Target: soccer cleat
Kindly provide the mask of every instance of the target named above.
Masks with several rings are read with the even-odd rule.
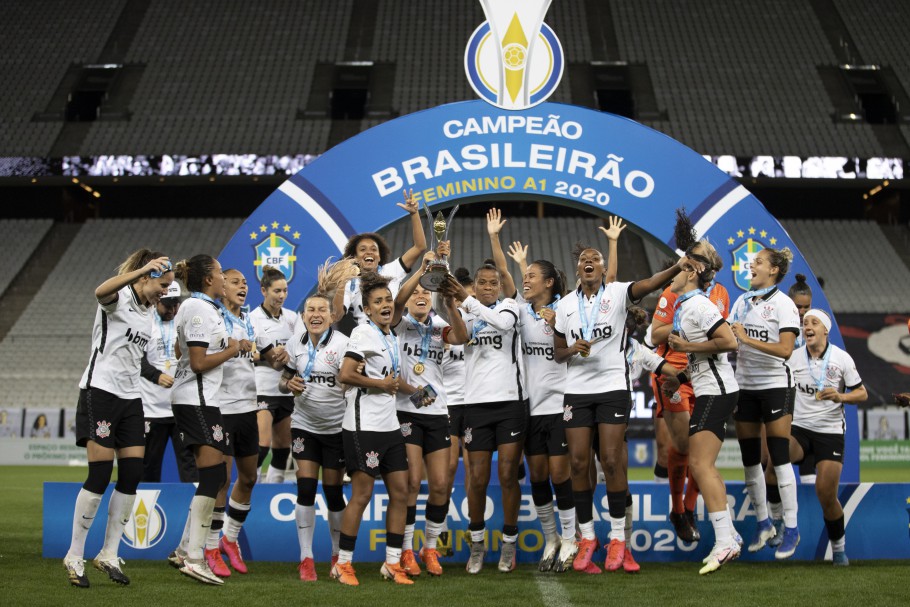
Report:
[[[97,569],[106,573],[113,582],[123,585],[129,585],[130,581],[128,577],[123,572],[121,566],[124,562],[122,558],[116,557],[104,560],[100,554],[93,560],[93,566]]]
[[[499,572],[508,573],[516,569],[517,565],[516,550],[516,542],[504,542],[502,545],[500,558],[498,566]]]
[[[607,555],[604,568],[608,571],[615,571],[622,568],[626,550],[625,541],[615,539],[610,541],[606,547],[607,549]]]
[[[697,523],[695,512],[691,510],[685,510],[685,516],[692,530],[692,535],[694,543],[700,541],[700,534]]]
[[[420,575],[421,571],[413,550],[403,550],[400,559],[400,565],[407,575],[412,577],[416,577]]]
[[[739,556],[739,551],[737,545],[735,544],[725,546],[715,547],[704,561],[704,565],[699,571],[700,576],[715,572],[724,564],[733,560]]]
[[[578,542],[578,549],[575,557],[573,561],[573,568],[577,571],[585,571],[591,562],[592,558],[598,547],[598,542],[596,538],[592,539],[583,539]]]
[[[596,575],[602,573],[602,569],[592,561],[587,566],[581,573],[591,575]]]
[[[240,546],[238,542],[232,542],[223,537],[220,540],[219,545],[220,551],[225,554],[228,558],[230,565],[237,573],[244,574],[248,573],[248,569],[243,559]]]
[[[451,541],[451,535],[449,531],[442,531],[439,536],[437,545],[437,549],[439,556],[446,557],[451,557],[454,553]]]
[[[846,555],[845,551],[834,551],[832,557],[832,561],[834,566],[849,566],[849,561]]]
[[[355,586],[359,585],[352,563],[336,563],[333,566],[330,573],[330,577],[345,585]]]
[[[427,573],[432,576],[442,576],[443,570],[439,562],[439,553],[437,550],[424,547],[420,550],[419,557],[425,564]]]
[[[91,586],[85,572],[85,563],[83,558],[74,558],[72,559],[64,559],[63,563],[67,571],[69,581],[71,585],[82,588],[87,588]]]
[[[395,564],[384,562],[380,569],[380,573],[383,579],[393,581],[397,584],[404,585],[412,585],[414,583],[407,574],[400,564]]]
[[[318,579],[316,573],[314,559],[308,557],[301,561],[298,566],[299,575],[300,581],[310,582],[314,582]]]
[[[794,553],[800,541],[800,535],[797,527],[785,527],[781,543],[775,553],[775,558],[779,560],[790,558]]]
[[[178,547],[177,549],[170,553],[167,559],[170,565],[178,569],[183,567],[185,560],[187,556],[185,552]]]
[[[559,552],[553,568],[556,572],[561,573],[569,570],[573,568],[573,562],[578,550],[578,543],[573,539],[562,539]]]
[[[669,516],[669,521],[673,524],[677,537],[681,540],[688,543],[692,543],[697,541],[695,534],[695,530],[684,512],[682,513],[671,512]]]
[[[224,581],[212,572],[204,558],[196,560],[185,557],[183,566],[179,569],[181,573],[198,581],[206,584],[217,585],[223,585]]]
[[[775,531],[775,536],[771,538],[766,542],[769,547],[776,548],[780,545],[783,539],[784,524],[783,519],[772,519],[772,523],[774,527]]]
[[[636,573],[640,571],[640,565],[636,562],[632,553],[631,547],[626,546],[625,550],[622,564],[623,570],[627,573]]]
[[[758,522],[756,531],[752,541],[748,547],[748,552],[756,552],[765,547],[769,539],[775,537],[776,532],[770,518],[766,518],[763,520]]]
[[[333,554],[331,558],[331,567],[334,567],[338,561],[339,555],[337,554]]]
[[[472,542],[471,547],[471,552],[466,567],[466,571],[470,574],[477,574],[482,570],[485,553],[484,542]]]
[[[230,577],[231,573],[230,570],[225,563],[218,548],[212,549],[204,549],[204,557],[209,568],[215,575],[221,578]]]
[[[553,536],[552,538],[548,538],[546,542],[541,560],[540,560],[538,568],[540,572],[546,572],[551,570],[554,566],[560,550],[561,544],[561,539],[557,536]]]

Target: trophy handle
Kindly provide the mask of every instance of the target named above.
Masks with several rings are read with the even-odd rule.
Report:
[[[446,222],[446,230],[444,236],[444,240],[449,240],[449,231],[451,227],[453,218],[461,205],[456,205],[451,211],[448,216]]]

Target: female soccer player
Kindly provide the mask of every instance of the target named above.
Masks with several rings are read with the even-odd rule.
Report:
[[[847,566],[849,562],[845,550],[845,528],[844,513],[838,498],[839,481],[843,465],[844,441],[844,404],[856,404],[867,400],[867,392],[849,354],[827,340],[832,321],[826,312],[811,308],[803,316],[803,331],[807,344],[794,351],[789,363],[797,386],[789,447],[791,460],[798,463],[807,456],[814,456],[817,470],[816,493],[822,507],[824,520],[832,551],[834,565]]]
[[[170,261],[161,253],[140,248],[119,266],[117,275],[105,281],[94,290],[99,304],[93,327],[92,356],[80,382],[80,393],[76,415],[77,445],[87,448],[88,476],[76,499],[71,543],[64,561],[70,583],[78,587],[90,587],[84,568],[84,552],[86,538],[112,474],[114,456],[118,461],[118,480],[109,502],[108,518],[103,547],[93,562],[96,568],[107,573],[112,581],[125,585],[130,581],[121,568],[122,561],[117,553],[124,526],[131,516],[137,488],[143,473],[144,439],[143,410],[139,392],[140,362],[151,334],[154,308],[174,278]]]
[[[210,531],[207,537],[205,555],[207,563],[214,574],[220,577],[229,577],[230,573],[221,556],[222,551],[226,554],[234,570],[244,575],[248,570],[243,558],[237,538],[250,510],[251,494],[258,477],[259,431],[257,419],[257,393],[252,354],[255,333],[248,314],[242,311],[248,291],[247,280],[239,270],[230,269],[224,272],[225,282],[222,311],[232,328],[231,335],[241,346],[237,355],[224,363],[222,382],[218,394],[225,435],[227,439],[224,450],[227,475],[216,499]],[[235,461],[237,465],[237,478],[228,500],[231,470]]]
[[[226,480],[224,457],[226,438],[218,397],[223,375],[223,364],[243,351],[250,352],[253,344],[232,339],[233,328],[229,316],[223,316],[222,305],[215,300],[224,296],[225,279],[219,261],[207,255],[197,255],[176,264],[175,273],[191,292],[191,297],[184,302],[176,318],[179,358],[172,394],[172,408],[184,447],[192,447],[199,475],[199,484],[191,504],[183,541],[169,559],[183,574],[208,584],[221,585],[224,581],[212,572],[204,557],[204,545],[211,525],[216,496]]]
[[[606,480],[611,531],[606,562],[606,569],[613,572],[623,566],[626,559],[625,540],[625,519],[628,483],[623,463],[625,444],[623,440],[631,407],[630,385],[626,370],[624,328],[627,308],[648,293],[667,283],[687,264],[702,268],[701,264],[682,257],[678,264],[641,281],[605,283],[604,258],[599,250],[579,244],[575,251],[580,286],[561,299],[557,307],[554,343],[556,361],[567,362],[567,384],[563,412],[571,466],[573,494],[582,538],[573,566],[578,571],[601,572],[590,560],[597,547],[593,518],[593,490],[589,474],[593,432],[598,431],[601,461]]]
[[[295,514],[300,552],[299,579],[306,582],[317,581],[313,551],[316,512],[315,503],[320,471],[328,514],[328,521],[332,547],[332,565],[338,558],[339,540],[345,503],[342,491],[345,461],[342,433],[342,423],[345,411],[344,387],[338,379],[343,354],[347,349],[347,336],[332,328],[331,292],[339,285],[343,285],[356,268],[347,261],[331,264],[327,263],[320,268],[316,294],[306,299],[303,310],[304,331],[288,342],[289,359],[282,373],[279,388],[282,392],[295,394],[295,406],[291,424],[292,454],[297,463],[297,499]]]
[[[577,551],[575,539],[575,508],[572,492],[567,444],[562,419],[562,405],[566,379],[566,365],[554,361],[553,329],[558,301],[565,293],[566,276],[547,260],[537,260],[526,266],[527,247],[518,242],[511,243],[510,254],[520,267],[524,266],[522,292],[518,294],[499,240],[499,233],[505,223],[498,209],[491,209],[487,215],[487,227],[497,267],[503,277],[503,290],[506,296],[514,297],[519,305],[519,324],[527,389],[530,402],[530,421],[525,442],[525,451],[529,468],[532,496],[546,541],[543,554],[538,566],[539,570],[563,572],[570,568]],[[618,217],[610,217],[610,230],[601,228],[609,240],[610,258],[606,281],[615,280],[618,254],[617,240],[625,227]],[[553,510],[554,489],[562,533],[557,533]]]
[[[351,480],[352,494],[342,520],[339,557],[331,572],[331,577],[346,585],[359,585],[351,562],[363,513],[371,498],[375,478],[381,475],[390,496],[386,514],[386,558],[380,570],[381,576],[398,584],[414,584],[400,565],[407,504],[408,464],[404,440],[397,417],[395,398],[400,385],[400,357],[398,340],[391,327],[399,322],[402,310],[395,305],[387,279],[374,273],[365,273],[360,278],[363,309],[370,321],[355,328],[351,335],[338,377],[341,382],[357,389],[349,392],[342,426],[345,462]],[[357,370],[362,362],[364,366],[362,373]]]
[[[791,356],[795,340],[800,331],[798,312],[792,300],[777,287],[789,269],[793,257],[789,249],[778,250],[766,248],[756,254],[751,264],[751,290],[740,296],[731,309],[733,332],[739,342],[736,373],[740,394],[735,416],[737,436],[741,447],[746,487],[755,510],[758,523],[755,535],[748,548],[751,553],[761,549],[777,534],[768,515],[764,477],[761,465],[761,430],[764,425],[771,462],[777,475],[785,526],[782,540],[775,553],[775,558],[784,559],[792,556],[799,542],[795,475],[790,465],[789,446],[794,390],[792,373],[787,361]]]
[[[676,298],[673,310],[673,331],[668,338],[668,344],[675,352],[686,353],[688,361],[686,371],[680,374],[680,382],[691,382],[695,398],[694,406],[689,427],[688,454],[689,466],[702,494],[715,534],[715,545],[699,574],[705,574],[715,571],[725,563],[739,556],[741,545],[732,523],[728,509],[725,485],[716,468],[715,463],[725,436],[726,423],[737,404],[738,386],[726,353],[736,349],[737,342],[716,302],[708,298],[706,291],[715,277],[714,260],[716,252],[709,242],[703,240],[691,257],[703,259],[705,269],[700,272],[688,264],[672,281],[671,289]],[[665,384],[664,391],[673,393]]]
[[[397,293],[401,283],[410,272],[413,265],[419,261],[420,257],[427,249],[427,242],[419,212],[419,204],[412,192],[404,191],[405,202],[396,204],[409,214],[413,233],[413,245],[402,255],[395,260],[391,260],[391,251],[385,240],[377,233],[362,233],[351,237],[344,248],[344,257],[355,259],[362,272],[374,272],[389,279],[389,287],[394,297]],[[345,289],[338,289],[335,294],[333,323],[340,321],[346,312],[350,312],[357,325],[369,322],[362,303],[360,278],[352,278]]]
[[[258,403],[259,451],[258,464],[260,468],[271,447],[272,457],[268,470],[261,480],[269,483],[284,482],[284,475],[290,451],[290,417],[294,407],[293,397],[279,392],[278,383],[281,374],[279,370],[287,363],[289,357],[285,347],[288,340],[295,334],[298,318],[297,312],[283,307],[287,294],[287,281],[285,275],[279,270],[270,266],[264,266],[260,283],[263,299],[263,303],[249,314],[257,339],[256,344],[260,358],[255,364]]]

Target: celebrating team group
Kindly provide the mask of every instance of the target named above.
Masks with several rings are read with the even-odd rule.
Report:
[[[168,559],[182,573],[206,584],[221,585],[231,572],[248,573],[238,541],[263,460],[271,447],[268,481],[282,480],[288,456],[296,462],[300,580],[317,580],[313,551],[317,489],[321,478],[332,544],[330,577],[345,585],[359,585],[352,562],[360,523],[380,476],[388,493],[385,558],[379,574],[398,584],[411,584],[422,573],[442,575],[455,470],[463,461],[469,518],[469,574],[480,574],[486,559],[485,507],[494,460],[499,481],[503,522],[498,571],[508,573],[516,568],[521,461],[526,461],[533,502],[545,540],[540,571],[639,571],[629,542],[633,523],[626,440],[633,382],[644,372],[651,372],[659,442],[666,444],[672,510],[669,519],[681,541],[698,542],[695,507],[700,494],[715,537],[699,573],[710,573],[739,556],[744,544],[732,523],[724,482],[715,465],[732,415],[757,526],[747,550],[774,549],[779,560],[793,556],[799,541],[794,463],[805,462],[816,472],[816,487],[836,565],[846,565],[844,513],[836,497],[844,453],[844,404],[864,401],[867,395],[850,355],[827,340],[832,318],[811,306],[811,292],[800,274],[788,293],[781,290],[792,259],[789,250],[762,249],[751,262],[751,289],[733,302],[715,277],[723,262],[709,240],[698,240],[683,211],[677,213],[676,240],[683,255],[656,274],[631,282],[617,282],[617,242],[625,226],[615,217],[599,228],[608,243],[607,257],[596,244],[576,244],[574,282],[547,260],[528,261],[529,245],[515,242],[504,252],[499,235],[505,222],[497,208],[486,213],[493,258],[471,273],[461,268],[446,276],[434,294],[419,283],[434,259],[458,257],[457,245],[444,241],[429,253],[417,202],[408,192],[400,205],[410,216],[414,245],[394,260],[383,238],[373,232],[352,236],[340,261],[320,266],[317,290],[297,312],[284,308],[288,281],[275,267],[262,270],[263,304],[250,312],[245,306],[248,290],[246,276],[203,254],[174,264],[165,253],[141,249],[94,291],[98,302],[89,363],[80,383],[76,443],[88,449],[88,476],[76,500],[71,545],[64,561],[70,584],[86,588],[85,541],[117,462],[119,475],[109,501],[104,545],[92,564],[118,584],[130,584],[117,551],[125,524],[129,522],[147,454],[168,422],[178,450],[190,454],[198,483],[181,540]],[[605,481],[608,530],[605,561],[594,561],[601,543],[595,533],[593,500],[599,467]],[[414,538],[418,493],[427,482],[424,543],[416,552]],[[652,320],[636,303],[651,293],[661,293]],[[356,324],[348,337],[337,326],[347,314]],[[509,270],[508,256],[519,265],[522,280],[517,285]],[[346,502],[342,488],[347,473],[352,494]],[[230,471],[236,462],[237,479],[231,488]]]

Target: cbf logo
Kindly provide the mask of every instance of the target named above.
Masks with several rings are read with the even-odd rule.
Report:
[[[263,267],[268,266],[276,267],[284,273],[289,283],[293,279],[296,259],[295,253],[296,243],[288,238],[298,241],[301,235],[299,231],[292,231],[292,227],[287,224],[282,225],[274,220],[269,227],[265,224],[260,225],[258,230],[250,233],[250,240],[256,240],[265,236],[259,243],[254,245],[256,257],[252,264],[256,267],[257,278],[261,281],[263,274]]]
[[[769,233],[763,229],[759,230],[751,226],[745,230],[740,229],[732,236],[727,238],[727,244],[731,246],[744,239],[739,245],[729,251],[734,259],[731,267],[735,285],[743,291],[749,291],[751,284],[751,264],[756,254],[767,246],[774,247],[779,239],[775,237],[769,237]],[[761,240],[753,237],[757,234]],[[768,245],[763,241],[767,238]]]
[[[164,536],[167,527],[164,509],[157,503],[161,490],[137,490],[131,517],[124,528],[123,541],[129,546],[136,549],[146,549],[155,546]]]
[[[465,69],[471,86],[480,98],[500,108],[508,110],[523,110],[543,102],[553,93],[560,82],[564,66],[563,50],[553,30],[542,22],[552,0],[480,0],[487,20],[474,31],[467,45],[465,56]]]

